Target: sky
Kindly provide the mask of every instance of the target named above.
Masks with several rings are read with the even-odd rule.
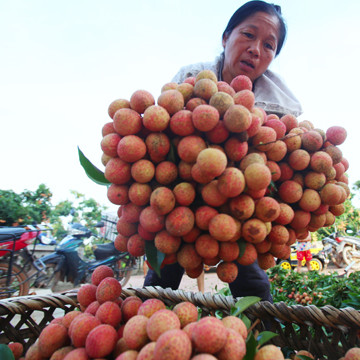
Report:
[[[107,200],[106,187],[95,184],[86,175],[79,162],[77,147],[100,169],[104,170],[101,160],[101,130],[104,124],[110,121],[107,110],[110,103],[117,98],[129,99],[134,91],[144,89],[152,93],[155,99],[159,96],[161,87],[172,79],[181,66],[203,61],[211,61],[222,51],[221,36],[231,16],[245,1],[181,0],[129,0],[64,0],[60,2],[45,0],[0,0],[0,103],[1,135],[0,144],[1,164],[0,189],[21,192],[26,189],[34,192],[42,182],[53,192],[52,204],[71,198],[70,190],[74,190],[94,199],[111,210],[117,208]],[[358,18],[360,2],[353,0],[336,1],[332,0],[278,0],[289,31],[283,50],[269,67],[281,76],[302,104],[304,111],[299,120],[310,120],[316,127],[324,130],[333,125],[343,126],[348,134],[346,141],[339,147],[350,164],[348,172],[350,184],[360,179],[359,152],[359,95],[360,23]]]

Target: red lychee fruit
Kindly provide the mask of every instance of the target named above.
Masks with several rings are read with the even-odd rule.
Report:
[[[122,136],[133,135],[139,132],[142,128],[142,124],[141,117],[139,113],[131,109],[123,108],[116,111],[113,118],[113,124],[116,132]]]
[[[164,216],[157,213],[155,209],[151,206],[148,206],[143,209],[140,215],[139,221],[141,225],[146,231],[153,232],[157,232],[163,229],[165,224],[165,220]]]
[[[121,292],[122,288],[120,283],[116,278],[112,277],[107,277],[102,280],[97,287],[96,292],[96,300],[101,304],[107,301],[113,301],[117,299],[121,294]]]
[[[172,132],[177,135],[178,135],[183,137],[194,134],[195,128],[192,121],[192,111],[188,110],[181,110],[176,113],[170,118],[170,123],[169,125]]]
[[[303,189],[301,185],[296,182],[291,180],[288,180],[283,182],[280,186],[278,190],[279,195],[282,200],[287,203],[294,203],[300,200],[302,196],[303,192]]]
[[[130,103],[128,100],[124,99],[117,99],[113,101],[109,104],[108,111],[109,116],[113,119],[114,115],[116,111],[122,108],[130,108]]]
[[[250,190],[257,190],[266,189],[269,184],[270,184],[271,180],[271,173],[269,168],[264,164],[256,163],[254,163],[248,166],[247,166],[244,173],[246,184]]]
[[[202,259],[195,249],[195,245],[191,243],[186,243],[182,245],[180,249],[177,253],[177,260],[180,265],[186,269],[192,269],[197,267],[202,263]]]
[[[227,316],[223,317],[222,321],[225,327],[236,331],[242,336],[245,341],[246,339],[248,334],[247,333],[248,331],[246,326],[244,322],[239,318],[238,317],[229,315],[230,316]]]
[[[210,130],[214,129],[218,122],[220,117],[220,115],[218,111],[215,107],[205,104],[204,105],[200,105],[198,106],[193,110],[192,117],[193,124],[196,129],[203,132],[212,131]]]
[[[194,214],[190,208],[183,206],[178,206],[171,211],[166,217],[165,224],[166,229],[171,235],[178,236],[183,236],[190,232],[193,227],[195,222],[195,218]]]
[[[225,113],[223,119],[225,127],[231,132],[238,133],[244,132],[250,127],[252,118],[249,110],[245,106],[241,105],[233,104],[235,105],[231,105]]]
[[[104,358],[112,352],[115,347],[118,337],[117,333],[114,327],[107,324],[103,324],[98,326],[91,330],[86,339],[85,348],[88,355],[92,358]]]
[[[238,169],[234,167],[227,167],[218,179],[217,185],[218,189],[224,196],[233,198],[241,194],[245,187],[245,178],[242,172]]]
[[[151,160],[157,163],[163,161],[166,157],[169,152],[170,148],[170,140],[167,135],[162,132],[157,132],[155,133],[151,133],[146,137],[145,141],[147,148],[147,150]]]
[[[200,137],[195,135],[191,135],[189,136],[183,137],[180,141],[177,148],[178,154],[181,159],[182,160],[189,163],[195,163],[199,153],[203,150],[206,149],[206,144],[204,140]]]
[[[91,279],[92,284],[97,286],[104,278],[109,277],[114,277],[114,273],[112,268],[106,265],[100,265],[94,270],[92,274]]]
[[[196,350],[199,352],[214,354],[217,352],[225,345],[227,337],[227,332],[225,327],[222,321],[213,316],[209,316],[203,318],[198,321],[192,332],[192,341]]]
[[[347,132],[343,127],[339,126],[333,126],[329,128],[328,128],[326,132],[326,138],[331,144],[335,145],[339,145],[343,143],[346,139],[347,135]]]
[[[209,225],[209,232],[211,236],[217,240],[222,241],[228,241],[232,239],[237,232],[237,226],[235,221],[233,217],[229,215],[225,214],[217,214],[210,220]]]
[[[245,250],[243,254],[240,254],[240,255],[237,260],[238,263],[242,265],[249,265],[253,263],[254,263],[257,258],[257,252],[255,246],[251,243],[245,241]]]
[[[208,234],[202,234],[196,239],[195,244],[195,248],[197,252],[201,257],[206,258],[212,258],[218,255],[219,249],[219,244],[217,240],[212,237]]]
[[[217,84],[212,80],[205,78],[197,80],[194,86],[194,94],[195,96],[205,100],[205,101],[209,101],[212,96],[218,91],[217,86]]]
[[[130,105],[132,109],[136,111],[140,114],[143,114],[146,109],[150,106],[155,104],[155,100],[151,93],[145,90],[136,90],[132,95],[130,99]]]
[[[238,269],[235,263],[231,262],[227,262],[223,261],[218,264],[216,270],[217,275],[220,280],[227,283],[231,283],[237,278],[238,274]]]
[[[154,242],[156,248],[161,252],[165,254],[172,254],[176,252],[179,248],[181,243],[181,238],[169,234],[166,230],[162,230],[155,235]]]
[[[97,288],[98,287],[93,284],[83,284],[78,291],[77,295],[77,299],[80,304],[84,307],[86,307],[91,303],[96,300],[96,294]]]
[[[173,193],[169,188],[165,187],[157,187],[152,193],[150,199],[150,204],[152,208],[156,211],[156,213],[160,215],[164,215],[170,212],[175,206],[175,197]]]
[[[155,341],[165,332],[169,330],[176,329],[180,329],[181,324],[179,319],[177,315],[171,310],[166,309],[162,309],[157,311],[150,317],[146,327],[148,336],[150,340]]]
[[[159,132],[165,130],[168,126],[170,120],[170,116],[168,112],[164,107],[155,105],[152,105],[145,110],[142,120],[144,127],[149,130],[153,132]]]
[[[49,324],[42,330],[39,336],[38,343],[38,347],[41,354],[45,357],[49,357],[58,349],[64,346],[68,339],[68,335],[67,328],[60,324]]]
[[[116,157],[117,155],[117,148],[118,144],[121,139],[121,138],[118,134],[114,133],[110,133],[110,134],[105,135],[102,139],[100,144],[101,148],[104,153],[105,154],[111,157]]]
[[[177,90],[173,89],[163,91],[160,95],[157,100],[158,105],[166,109],[170,116],[183,109],[184,107],[184,98],[181,92]],[[195,93],[195,88],[194,91]]]
[[[72,321],[68,331],[70,337],[72,342],[73,346],[78,347],[85,347],[86,339],[90,331],[97,326],[101,324],[100,320],[99,320],[94,316],[88,313],[85,313],[78,316]]]
[[[178,317],[180,321],[181,327],[182,328],[183,328],[190,323],[197,321],[198,317],[198,311],[196,306],[192,303],[188,301],[184,301],[179,303],[174,306],[173,311]]]
[[[191,356],[192,350],[191,341],[188,336],[183,330],[178,329],[174,329],[166,332],[161,335],[156,342],[154,353],[154,359],[161,359],[184,360],[189,360]]]
[[[252,90],[252,86],[253,86],[252,82],[250,79],[250,78],[245,75],[239,75],[232,79],[230,85],[235,91],[236,92],[247,89],[248,90]]]
[[[267,231],[265,223],[259,219],[253,218],[248,220],[247,220],[243,223],[242,228],[242,235],[245,240],[252,243],[257,243],[262,242],[265,238],[267,234]]]
[[[145,344],[149,342],[149,340],[146,329],[147,323],[149,320],[149,318],[143,315],[135,315],[128,320],[125,325],[123,332],[123,337],[128,348],[134,350],[140,350]]]

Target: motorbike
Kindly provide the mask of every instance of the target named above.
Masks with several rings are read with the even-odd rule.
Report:
[[[7,298],[13,296],[23,296],[28,294],[31,283],[31,279],[38,273],[42,271],[43,267],[38,267],[35,263],[34,253],[36,244],[41,243],[41,232],[50,228],[45,225],[28,225],[20,227],[0,227],[0,298]],[[33,269],[32,274],[28,270]],[[33,245],[32,250],[28,248]]]
[[[132,272],[137,267],[137,259],[126,252],[119,252],[114,246],[113,242],[104,244],[92,245],[93,241],[99,236],[86,227],[79,223],[69,223],[68,235],[60,241],[53,253],[44,256],[36,260],[37,267],[44,267],[45,271],[39,275],[35,282],[35,287],[44,287],[49,288],[53,291],[56,291],[56,287],[59,281],[72,283],[75,287],[83,283],[90,282],[92,273],[99,265],[106,265],[112,268],[114,272],[114,276],[119,280],[122,286],[125,286],[129,280]],[[89,259],[84,256],[84,245],[88,245],[93,249],[94,259]],[[100,222],[95,226],[100,228],[104,226],[104,222]],[[114,222],[115,227],[117,222]]]
[[[335,231],[322,239],[322,242],[326,256],[339,268],[342,268],[344,265],[344,261],[342,251],[342,243],[343,239],[339,234],[337,231]]]
[[[342,235],[337,237],[341,240],[337,249],[340,254],[342,254],[342,259],[346,265],[353,265],[350,267],[354,270],[360,270],[360,237],[359,239],[360,232],[358,232],[353,235]]]

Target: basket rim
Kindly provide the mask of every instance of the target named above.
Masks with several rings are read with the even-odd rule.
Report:
[[[360,328],[360,311],[350,307],[338,309],[330,305],[326,305],[322,307],[317,307],[314,305],[288,305],[283,302],[278,302],[273,304],[267,301],[260,301],[244,311],[245,315],[263,319],[268,319],[275,318],[277,321],[286,323],[293,322],[306,324],[311,323],[319,325],[325,325],[335,328],[340,328],[344,326],[350,328]],[[172,305],[184,301],[188,301],[201,308],[210,311],[222,310],[226,312],[230,312],[240,298],[236,298],[219,294],[184,291],[183,289],[174,290],[170,288],[162,288],[158,286],[149,286],[141,288],[128,288],[122,289],[121,297],[137,296],[143,299],[152,298],[156,298],[163,301],[168,305]],[[47,306],[64,308],[67,305],[77,306],[77,289],[62,293],[53,293],[46,295],[33,295],[4,299],[0,300],[0,315],[4,315],[10,312],[16,314],[22,314],[26,309],[39,310]]]

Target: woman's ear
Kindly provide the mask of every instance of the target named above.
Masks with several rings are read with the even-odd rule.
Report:
[[[222,41],[223,48],[225,49],[226,44],[228,37],[227,35],[224,35]]]

